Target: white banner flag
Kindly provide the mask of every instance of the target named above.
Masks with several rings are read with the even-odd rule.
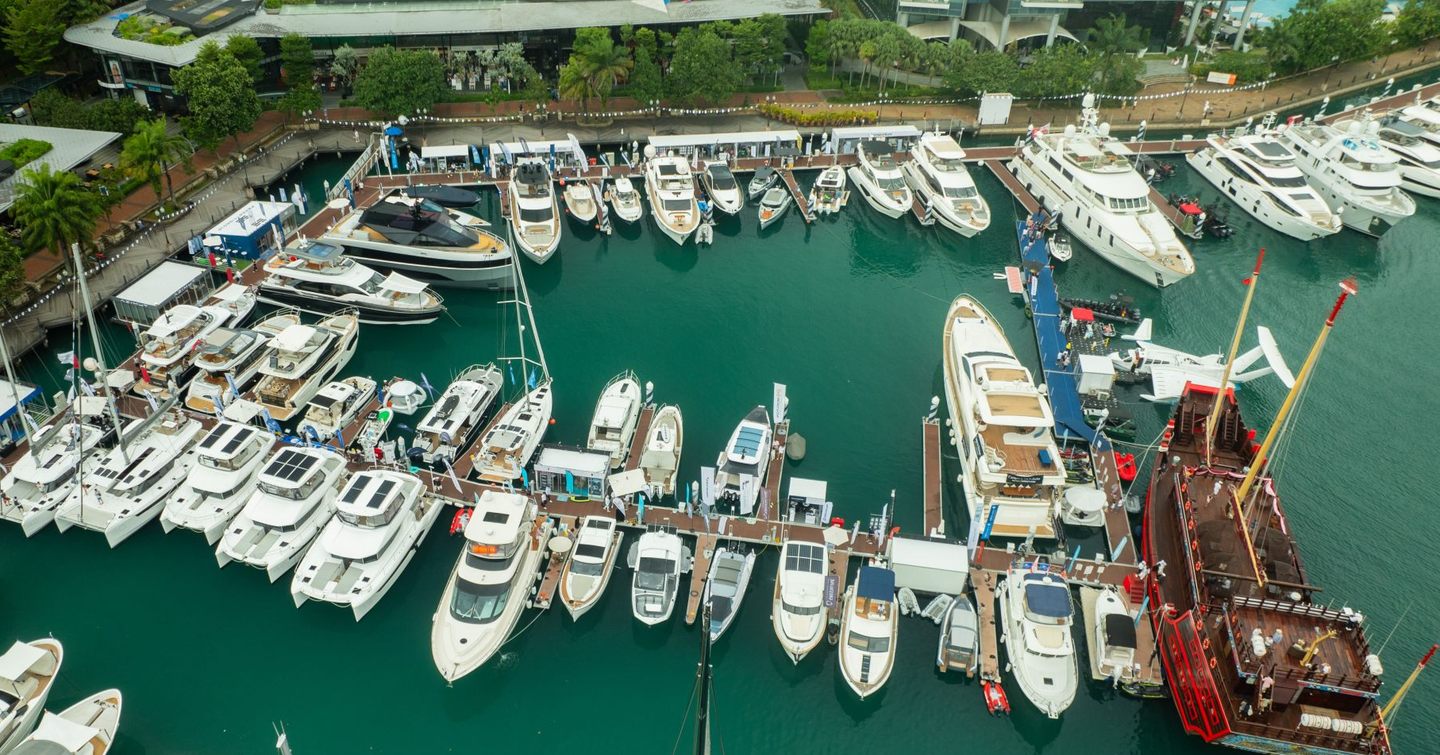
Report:
[[[716,469],[712,467],[701,467],[701,503],[707,511],[714,506],[715,498],[715,479]]]
[[[750,516],[754,510],[755,502],[755,488],[757,481],[755,477],[747,474],[741,474],[739,482],[740,510],[740,514],[744,516]]]
[[[773,408],[772,413],[775,424],[781,423],[785,418],[786,410],[788,406],[788,400],[786,394],[786,385],[779,383],[773,383]]]

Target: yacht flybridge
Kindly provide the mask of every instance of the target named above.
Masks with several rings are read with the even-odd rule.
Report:
[[[768,469],[772,453],[772,429],[768,410],[763,405],[753,408],[738,425],[717,460],[715,487],[720,498],[734,506],[742,516],[749,516],[753,512]]]
[[[674,494],[676,490],[676,479],[683,448],[683,417],[678,406],[666,405],[659,408],[653,416],[642,451],[639,468],[643,470],[647,484],[655,486],[661,496]]]
[[[521,157],[512,174],[509,187],[510,218],[515,244],[534,262],[543,264],[556,252],[561,235],[560,211],[551,173],[544,159],[536,157]]]
[[[963,162],[966,153],[952,137],[939,133],[927,133],[922,135],[912,153],[914,159],[904,165],[912,187],[943,226],[967,238],[987,229],[991,219],[990,211]]]
[[[481,428],[483,419],[503,386],[503,375],[497,366],[491,364],[473,365],[462,371],[437,399],[432,407],[416,426],[416,434],[409,453],[424,463],[443,466],[454,463],[459,449],[464,448]]]
[[[1065,229],[1108,262],[1152,285],[1160,287],[1170,286],[1195,272],[1193,258],[1170,224],[1150,200],[1150,186],[1132,165],[1128,148],[1109,135],[1109,123],[1099,123],[1093,95],[1085,95],[1079,127],[1067,125],[1061,133],[1032,132],[1007,167],[1050,212],[1062,214]]]
[[[842,618],[839,647],[841,672],[847,683],[862,700],[879,690],[887,681],[893,669],[898,635],[898,607],[895,594],[895,572],[879,566],[862,566],[853,585],[847,590]]]
[[[699,226],[700,216],[696,199],[694,182],[688,162],[683,156],[652,156],[647,162],[645,168],[645,183],[652,216],[662,232],[677,244],[683,245]]]
[[[889,143],[880,141],[858,143],[856,150],[858,164],[848,169],[848,177],[858,188],[870,206],[883,214],[893,218],[898,218],[910,211],[913,203],[913,194],[906,181],[904,169],[894,158],[894,149]]]
[[[403,273],[419,280],[448,285],[499,289],[508,286],[513,255],[504,240],[482,228],[483,221],[460,211],[448,209],[429,199],[407,197],[396,193],[363,210],[350,213],[322,237],[323,241],[342,247],[347,256],[374,268]]]
[[[329,316],[313,326],[297,324],[291,325],[275,336],[270,345],[272,351],[259,366],[260,380],[248,396],[277,422],[284,422],[296,415],[325,383],[332,379],[354,354],[359,335],[359,317],[354,311],[348,311]]]
[[[626,371],[612,378],[603,389],[595,409],[589,431],[586,445],[587,449],[610,455],[612,469],[623,466],[628,456],[642,405],[641,386],[633,372]]]
[[[343,248],[333,243],[314,241],[291,245],[265,263],[266,276],[260,284],[260,300],[268,303],[321,315],[329,315],[353,309],[364,323],[406,325],[432,323],[445,310],[442,300],[423,283],[397,273],[384,275],[343,255]]]
[[[188,409],[209,414],[215,413],[233,397],[248,389],[258,376],[260,368],[269,353],[271,340],[289,327],[302,323],[299,314],[293,310],[281,310],[262,321],[252,329],[218,328],[209,334],[198,347],[194,362],[198,372],[186,387],[184,404]]]
[[[827,621],[827,613],[823,602],[827,559],[825,547],[821,544],[790,540],[785,540],[782,546],[771,609],[774,632],[787,656],[796,664],[817,646],[823,636]]]
[[[1380,144],[1378,138],[1378,122],[1351,120],[1344,131],[1320,122],[1297,123],[1280,132],[1285,142],[1298,156],[1296,163],[1324,199],[1339,208],[1345,226],[1365,234],[1379,237],[1395,224],[1415,213],[1415,201],[1400,188],[1403,181],[1399,158]]]
[[[345,458],[331,451],[313,447],[299,448],[286,447],[276,451],[258,477],[258,484],[241,511],[224,531],[216,551],[217,562],[221,567],[235,561],[263,570],[271,582],[276,581],[297,562],[335,510],[335,501],[346,474]]]
[[[195,368],[195,350],[212,333],[230,320],[232,313],[223,306],[199,306],[180,304],[168,310],[138,336],[140,349],[136,361],[142,377],[131,389],[139,395],[149,395],[162,400],[167,398],[189,379]]]
[[[163,531],[169,532],[178,527],[202,533],[209,544],[214,545],[222,532],[249,498],[257,477],[269,454],[274,437],[252,425],[219,421],[196,447],[195,463],[174,495],[165,502],[160,518]]]
[[[1012,564],[998,592],[1004,642],[1012,671],[1023,693],[1043,714],[1052,719],[1058,718],[1073,703],[1078,686],[1078,665],[1072,636],[1073,608],[1069,586],[1063,576],[1053,570],[1044,558],[1030,555]]]
[[[1266,124],[1253,132],[1231,135],[1213,134],[1206,139],[1206,147],[1185,157],[1190,166],[1224,193],[1243,209],[1274,230],[1301,240],[1309,240],[1334,234],[1342,229],[1341,219],[1310,185],[1296,163],[1296,156]]]
[[[307,600],[326,602],[350,609],[358,622],[385,596],[413,557],[443,507],[442,502],[427,495],[420,479],[410,474],[381,469],[361,471],[353,476],[339,496],[335,512],[297,566],[289,589],[297,608]]]
[[[1381,145],[1399,158],[1399,171],[1402,177],[1401,188],[1405,191],[1433,198],[1440,198],[1440,144],[1430,139],[1430,134],[1413,123],[1387,116],[1380,120],[1376,135]],[[1348,122],[1342,121],[1336,124],[1336,128],[1348,128]],[[1369,121],[1368,112],[1361,119]]]
[[[942,354],[945,395],[950,417],[950,434],[959,456],[969,517],[987,522],[992,508],[997,509],[992,532],[1001,537],[1056,537],[1054,523],[1059,493],[1066,474],[1052,431],[1054,422],[1046,395],[1018,359],[1000,327],[978,301],[963,294],[952,303],[943,329]]]

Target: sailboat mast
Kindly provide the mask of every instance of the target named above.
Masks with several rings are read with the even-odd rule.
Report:
[[[1245,280],[1247,290],[1224,366],[1215,401],[1210,415],[1206,423],[1204,446],[1207,466],[1209,465],[1214,434],[1224,403],[1224,398],[1233,366],[1243,334],[1248,315],[1257,285],[1266,249],[1261,246],[1251,276]]]
[[[1380,717],[1383,720],[1392,716],[1402,702],[1419,675],[1426,667],[1435,654],[1440,645],[1433,645],[1400,687],[1381,711]]]
[[[1245,501],[1259,474],[1266,465],[1268,454],[1281,433],[1287,418],[1300,392],[1305,388],[1310,374],[1334,325],[1336,319],[1347,298],[1358,291],[1355,280],[1348,279],[1340,283],[1341,292],[1313,345],[1294,383],[1277,413],[1263,442],[1250,462],[1247,475],[1235,492],[1235,501]]]
[[[73,242],[71,250],[82,299],[82,307],[86,314],[102,389],[106,396],[109,413],[117,435],[117,447],[123,459],[128,459],[125,449],[123,429],[116,407],[116,401],[111,391],[97,324],[95,320],[86,277],[84,273],[79,244]]]
[[[518,257],[512,257],[518,290],[517,294],[517,319],[520,313],[519,309],[522,303],[529,330],[534,341],[535,347],[542,372],[542,380],[549,380],[548,368],[533,314],[533,310],[527,287],[520,265]],[[524,335],[522,332],[521,338],[522,358],[524,345]]]
[[[695,755],[709,755],[711,750],[709,739],[709,700],[711,676],[710,649],[711,644],[710,637],[711,615],[708,600],[703,608],[699,634],[702,642],[701,651],[697,674],[698,696],[697,715],[695,725]]]

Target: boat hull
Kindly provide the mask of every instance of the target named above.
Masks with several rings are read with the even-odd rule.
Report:
[[[1340,230],[1340,226],[1325,228],[1285,212],[1278,207],[1257,187],[1237,179],[1219,166],[1213,158],[1213,147],[1186,156],[1187,164],[1249,214],[1273,230],[1301,240],[1311,240],[1332,235]]]
[[[909,202],[902,203],[892,201],[884,197],[874,185],[867,180],[862,171],[853,167],[847,171],[851,182],[858,187],[867,204],[878,212],[892,218],[901,218],[910,208]],[[907,199],[910,195],[907,189],[906,193]]]
[[[495,261],[452,259],[428,256],[421,252],[409,253],[359,246],[352,243],[342,243],[346,256],[353,258],[372,268],[402,273],[409,277],[432,284],[488,290],[505,290],[511,288],[513,278],[510,268],[513,258]]]
[[[284,287],[262,286],[259,300],[276,306],[292,308],[307,313],[323,316],[335,315],[343,311],[354,310],[358,312],[359,322],[367,324],[407,325],[421,325],[435,322],[444,311],[443,305],[432,307],[401,310],[371,306],[355,301],[334,301],[307,295]]]

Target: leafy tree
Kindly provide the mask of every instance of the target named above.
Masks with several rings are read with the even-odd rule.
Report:
[[[184,120],[186,130],[197,143],[212,149],[227,137],[235,137],[238,147],[238,134],[251,128],[263,110],[254,89],[252,77],[243,64],[211,40],[201,47],[194,62],[174,72],[173,76],[176,92],[187,97],[191,115]]]
[[[577,30],[575,44],[568,62],[562,66],[558,86],[563,96],[580,100],[583,106],[588,109],[591,98],[598,98],[603,105],[616,84],[627,76],[633,65],[629,52],[624,47],[615,45],[608,30],[603,28],[588,27]]]
[[[1412,46],[1426,40],[1440,36],[1440,0],[1406,0],[1396,19],[1393,27],[1396,39],[1404,45]]]
[[[161,179],[163,175],[170,203],[174,204],[173,184],[169,171],[174,164],[183,163],[188,171],[192,169],[191,162],[191,145],[182,135],[168,133],[164,118],[151,121],[140,122],[133,134],[125,140],[120,156],[120,164],[129,176],[140,179],[150,185],[157,197],[161,197]]]
[[[634,31],[633,68],[628,79],[629,93],[644,104],[664,97],[664,83],[661,71],[657,61],[658,43],[655,32],[648,28],[642,27]]]
[[[353,82],[359,69],[359,59],[356,51],[348,45],[343,45],[336,49],[330,67],[331,74],[340,77],[348,87]]]
[[[87,128],[94,130],[110,131],[126,134],[133,132],[139,122],[151,115],[148,109],[129,96],[122,96],[114,98],[109,98],[93,105],[82,105],[87,111]]]
[[[14,242],[8,234],[0,234],[0,305],[8,311],[10,304],[22,290],[26,281],[24,266],[24,253]]]
[[[822,19],[813,23],[806,37],[805,46],[805,52],[809,65],[817,66],[832,59],[832,40],[830,30],[830,22]]]
[[[355,80],[355,93],[357,102],[367,109],[389,115],[408,114],[430,108],[448,95],[449,89],[443,64],[435,53],[429,50],[398,50],[388,46],[374,50]]]
[[[1272,64],[1278,71],[1289,73],[1318,68],[1337,62],[1365,57],[1383,48],[1388,40],[1387,25],[1380,21],[1385,0],[1301,0],[1290,13],[1259,34],[1258,44],[1267,50]]]
[[[1192,66],[1191,72],[1202,78],[1211,71],[1217,71],[1236,74],[1239,83],[1250,83],[1262,81],[1270,75],[1272,71],[1269,59],[1264,52],[1244,52],[1229,50],[1218,53],[1210,61]]]
[[[669,87],[671,96],[689,102],[719,102],[734,94],[741,84],[740,74],[732,61],[729,45],[712,31],[704,31],[691,27],[683,29],[675,38],[674,52],[669,71]]]
[[[1136,88],[1135,80],[1144,66],[1132,55],[1144,46],[1144,31],[1138,26],[1129,25],[1125,17],[1117,13],[1097,20],[1085,45],[1099,57],[1099,88],[1105,93],[1128,93]]]
[[[263,81],[264,73],[262,65],[264,54],[258,42],[253,38],[242,35],[235,35],[228,38],[224,46],[224,50],[234,57],[244,68],[251,78],[253,83],[257,85]]]
[[[22,73],[31,74],[44,70],[52,60],[56,48],[61,41],[66,24],[58,17],[52,0],[17,0],[7,11],[5,33],[6,47],[16,58],[17,66]]]
[[[1019,74],[1015,87],[1019,95],[1026,97],[1044,97],[1068,95],[1088,90],[1092,85],[1096,76],[1099,62],[1096,55],[1075,44],[1057,44],[1038,50],[1032,54],[1030,62]]]
[[[73,98],[67,96],[52,87],[39,93],[30,100],[31,115],[37,125],[63,128],[90,129],[89,115],[85,105]]]
[[[1009,55],[994,49],[966,54],[944,77],[950,87],[967,96],[971,96],[986,92],[1004,92],[1013,90],[1020,74],[1018,63]]]
[[[284,110],[292,115],[320,108],[321,98],[314,81],[315,62],[312,44],[307,36],[291,33],[281,38],[280,43],[281,64],[287,90],[279,105]]]
[[[22,246],[29,252],[48,249],[63,257],[73,243],[87,244],[92,237],[102,208],[97,196],[85,188],[79,177],[68,171],[52,172],[49,165],[43,164],[22,172],[11,211],[21,227]]]

